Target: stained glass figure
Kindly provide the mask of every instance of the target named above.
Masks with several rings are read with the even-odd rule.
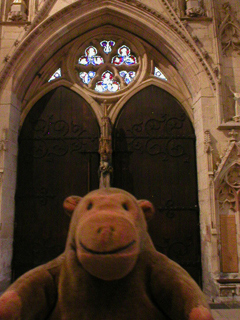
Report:
[[[85,72],[81,72],[79,73],[79,77],[82,79],[83,83],[88,84],[90,83],[91,79],[95,77],[96,73],[97,72],[91,71],[87,72],[89,73]]]
[[[118,66],[123,64],[132,65],[137,63],[137,58],[135,56],[131,55],[130,56],[131,51],[130,48],[125,45],[122,45],[118,50],[118,55],[113,57],[112,59],[112,63]]]
[[[124,70],[122,71],[120,71],[119,74],[122,78],[124,78],[125,83],[128,85],[135,77],[136,73],[133,71],[128,72]]]
[[[100,65],[104,63],[104,60],[101,56],[97,56],[97,49],[93,46],[89,46],[85,51],[85,56],[81,56],[78,61],[79,64],[86,66],[90,64],[95,65]]]
[[[107,54],[111,52],[112,50],[112,48],[115,44],[115,42],[111,40],[110,41],[104,40],[100,42],[100,44],[103,48],[104,52]]]
[[[167,81],[167,79],[165,75],[156,67],[155,66],[154,72],[154,76],[163,80]]]
[[[100,93],[108,91],[113,92],[115,92],[119,90],[120,88],[120,83],[113,79],[113,73],[108,70],[103,73],[101,78],[102,80],[97,82],[95,87],[95,91],[99,92]]]
[[[53,74],[48,81],[49,82],[50,82],[59,78],[62,76],[61,73],[61,68],[60,68],[56,70]]]

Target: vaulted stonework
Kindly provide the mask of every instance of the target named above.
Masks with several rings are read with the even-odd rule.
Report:
[[[69,220],[63,215],[62,200],[71,194],[83,195],[92,189],[110,185],[124,188],[140,198],[147,198],[156,206],[156,216],[148,226],[156,248],[181,264],[203,288],[211,301],[240,299],[240,229],[239,225],[240,195],[239,121],[240,71],[239,41],[240,33],[240,12],[238,0],[151,0],[3,0],[1,6],[0,35],[0,263],[0,293],[14,279],[27,270],[47,261],[63,251]]]

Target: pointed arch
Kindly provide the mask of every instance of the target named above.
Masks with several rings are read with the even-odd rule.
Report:
[[[53,53],[60,49],[60,47],[76,37],[84,34],[91,29],[95,28],[100,25],[111,24],[136,34],[150,42],[156,49],[163,53],[170,62],[176,66],[192,94],[195,95],[201,90],[201,82],[199,75],[203,75],[205,79],[213,89],[218,85],[214,73],[201,52],[187,31],[180,25],[174,24],[164,16],[155,12],[142,4],[138,1],[131,1],[127,4],[121,1],[109,0],[104,1],[94,0],[90,5],[88,1],[78,1],[66,7],[52,16],[43,21],[27,34],[24,40],[14,54],[4,69],[0,81],[0,85],[4,84],[14,70],[15,78],[13,86],[15,91],[20,98],[23,96],[32,78],[41,67],[50,57]],[[62,22],[64,18],[64,25]]]
[[[169,93],[177,99],[183,106],[193,124],[192,100],[187,88],[184,88],[184,83],[182,83],[183,87],[182,86],[183,91],[180,91],[175,87],[167,82],[160,81],[157,79],[151,78],[141,83],[137,88],[133,90],[129,90],[128,94],[124,95],[117,103],[114,108],[110,111],[110,116],[113,123],[115,123],[115,121],[120,111],[127,101],[138,92],[139,92],[143,89],[152,85],[163,89]]]
[[[22,111],[20,119],[20,128],[22,125],[26,117],[36,102],[49,92],[61,86],[67,88],[76,93],[86,101],[93,110],[98,121],[98,123],[100,123],[102,115],[101,113],[101,109],[98,103],[88,95],[86,91],[84,91],[81,87],[76,84],[73,84],[65,79],[59,79],[59,80],[50,84],[48,82],[46,86],[44,86],[33,96],[29,100],[25,101],[25,107]]]

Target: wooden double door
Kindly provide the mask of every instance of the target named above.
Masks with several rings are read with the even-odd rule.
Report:
[[[29,113],[20,132],[19,143],[14,244],[13,269],[13,280],[29,269],[52,259],[63,252],[68,231],[69,221],[62,208],[63,199],[72,194],[83,195],[99,186],[99,156],[98,152],[100,132],[97,120],[91,108],[84,99],[65,87],[60,87],[47,94],[36,103]],[[201,281],[201,267],[200,242],[195,145],[195,135],[190,120],[177,100],[167,92],[155,86],[149,86],[133,96],[121,110],[113,129],[113,169],[112,186],[124,189],[132,193],[139,199],[144,198],[152,201],[156,209],[155,217],[149,222],[149,232],[157,249],[182,265],[200,285]]]

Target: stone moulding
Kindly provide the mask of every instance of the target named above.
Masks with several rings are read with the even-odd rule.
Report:
[[[150,15],[157,20],[164,24],[175,32],[195,54],[198,60],[204,69],[214,90],[216,90],[218,80],[214,71],[207,61],[206,56],[197,45],[193,38],[186,29],[181,21],[170,5],[167,0],[162,0],[163,4],[171,17],[172,21],[171,21],[161,14],[150,8],[138,0],[121,0],[117,1],[113,0],[84,0],[75,2],[48,18],[47,16],[56,1],[48,0],[44,5],[28,30],[23,40],[16,49],[12,56],[6,64],[0,75],[0,89],[3,85],[5,80],[11,73],[14,65],[29,44],[48,27],[50,27],[53,23],[67,14],[72,15],[75,9],[82,8],[86,5],[91,5],[91,6],[99,4],[101,7],[105,6],[107,7],[114,4],[126,4],[130,7],[134,7],[145,15]]]
[[[213,164],[214,166],[213,157],[213,150],[211,138],[211,134],[209,130],[204,131],[204,139],[205,151],[207,155],[208,166],[209,186],[210,208],[211,206],[211,233],[215,235],[217,234],[216,229],[216,211],[215,196],[214,177],[214,173]]]

